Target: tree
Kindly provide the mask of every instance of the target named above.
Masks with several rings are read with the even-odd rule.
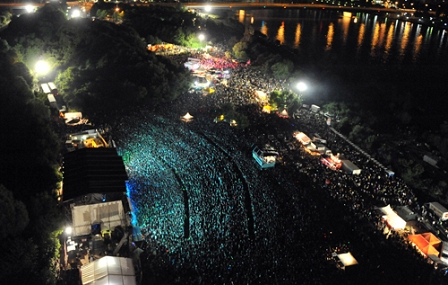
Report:
[[[283,80],[288,78],[294,66],[292,62],[289,60],[284,59],[282,62],[279,62],[275,63],[271,66],[271,70],[275,78]]]
[[[237,43],[233,46],[233,53],[236,58],[239,59],[243,60],[244,61],[249,59],[247,58],[249,58],[247,54],[248,44],[247,42],[242,41]]]
[[[18,235],[22,233],[22,232],[28,224],[29,220],[28,213],[24,204],[20,201],[14,199],[12,192],[7,189],[2,185],[0,185],[0,208],[2,209],[0,212],[0,222],[2,229],[0,232],[0,240],[1,240],[7,237],[13,237]]]
[[[300,106],[300,102],[295,93],[289,90],[284,90],[280,91],[276,90],[272,92],[271,91],[269,102],[273,109],[276,109],[283,110],[283,108],[287,108],[289,113],[289,111],[295,112]]]

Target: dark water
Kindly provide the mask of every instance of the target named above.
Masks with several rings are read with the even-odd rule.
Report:
[[[343,14],[342,12],[323,10],[241,10],[236,12],[238,20],[244,24],[251,25],[255,30],[259,30],[270,38],[277,40],[283,45],[294,47],[304,54],[311,54],[319,56],[336,56],[340,62],[353,63],[364,63],[362,62],[393,64],[408,64],[417,65],[424,64],[447,65],[448,57],[448,49],[447,45],[448,31],[415,23],[398,20],[396,15],[378,15],[366,13]]]

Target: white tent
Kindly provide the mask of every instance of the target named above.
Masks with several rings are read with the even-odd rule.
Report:
[[[311,143],[311,140],[305,133],[301,132],[296,132],[298,133],[294,133],[294,137],[301,143],[304,145],[307,145]]]
[[[263,102],[266,102],[267,100],[267,94],[265,92],[258,90],[255,91],[255,92],[257,96],[257,100],[259,100]]]
[[[190,70],[197,70],[200,66],[199,62],[195,62],[187,61],[189,62],[185,62],[184,65],[184,66]]]
[[[133,266],[132,259],[122,257],[106,256],[102,258],[94,261],[81,267],[81,280],[83,285],[136,285],[135,271]]]
[[[402,218],[394,211],[393,210],[390,205],[386,206],[378,209],[385,215],[383,217],[386,221],[389,226],[390,227],[395,230],[401,230],[405,229],[406,223],[406,221]]]
[[[193,116],[191,115],[187,112],[186,115],[182,116],[181,119],[182,120],[186,122],[187,122],[193,119]]]
[[[358,264],[357,260],[356,260],[350,252],[346,253],[338,254],[337,255],[339,259],[342,263],[344,267],[350,266]]]
[[[279,113],[280,118],[281,117],[288,118],[289,117],[288,113],[286,109],[283,109],[283,111]]]

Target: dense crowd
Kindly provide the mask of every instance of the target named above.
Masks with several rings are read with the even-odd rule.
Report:
[[[216,82],[215,93],[205,96],[195,93],[187,93],[176,102],[154,113],[143,110],[136,116],[123,116],[113,128],[116,141],[121,153],[131,153],[131,158],[126,165],[129,176],[129,188],[139,224],[145,233],[148,245],[144,278],[160,284],[339,284],[340,280],[353,284],[377,284],[395,275],[382,268],[382,252],[393,253],[396,247],[409,249],[403,259],[411,264],[420,260],[416,252],[397,234],[390,235],[393,246],[383,246],[383,251],[375,247],[386,240],[382,232],[385,226],[374,206],[407,205],[418,211],[419,206],[412,191],[401,179],[387,176],[383,169],[347,144],[328,128],[323,118],[308,110],[300,110],[298,119],[282,119],[273,114],[262,114],[253,94],[255,90],[269,91],[286,88],[283,82],[266,77],[255,68],[241,65],[234,69],[226,85]],[[327,168],[316,158],[303,151],[291,134],[296,130],[319,134],[328,141],[328,147],[342,154],[363,169],[361,175],[354,176]],[[232,128],[227,124],[217,124],[213,122],[214,109],[225,103],[232,103],[250,119],[251,127],[241,130]],[[274,169],[261,171],[251,156],[252,145],[273,144],[280,153],[279,161]],[[333,252],[353,251],[364,269],[349,273],[338,270],[332,257]],[[410,273],[409,278],[419,274],[430,276],[425,266]],[[190,123],[181,122],[180,117],[189,111],[194,117]],[[366,271],[373,276],[364,281]]]

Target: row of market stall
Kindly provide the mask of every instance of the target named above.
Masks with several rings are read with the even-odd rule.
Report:
[[[326,141],[325,139],[321,138],[318,134],[314,134],[312,140],[309,136],[302,132],[296,132],[292,135],[296,138],[296,140],[302,144],[304,150],[314,156],[319,156],[322,163],[328,167],[333,170],[337,170],[341,169],[349,173],[354,175],[358,175],[361,173],[361,169],[348,159],[344,159],[340,154],[334,155],[330,149],[325,145]]]
[[[395,211],[390,205],[386,205],[388,206],[376,208],[382,213],[382,219],[387,225],[386,230],[390,232],[393,231],[401,232],[406,234],[408,240],[412,243],[416,250],[433,263],[444,266],[448,266],[448,242],[443,241],[433,233],[427,229],[420,231],[419,224],[419,216],[413,212],[406,206],[396,207]],[[448,213],[448,210],[444,211]]]

